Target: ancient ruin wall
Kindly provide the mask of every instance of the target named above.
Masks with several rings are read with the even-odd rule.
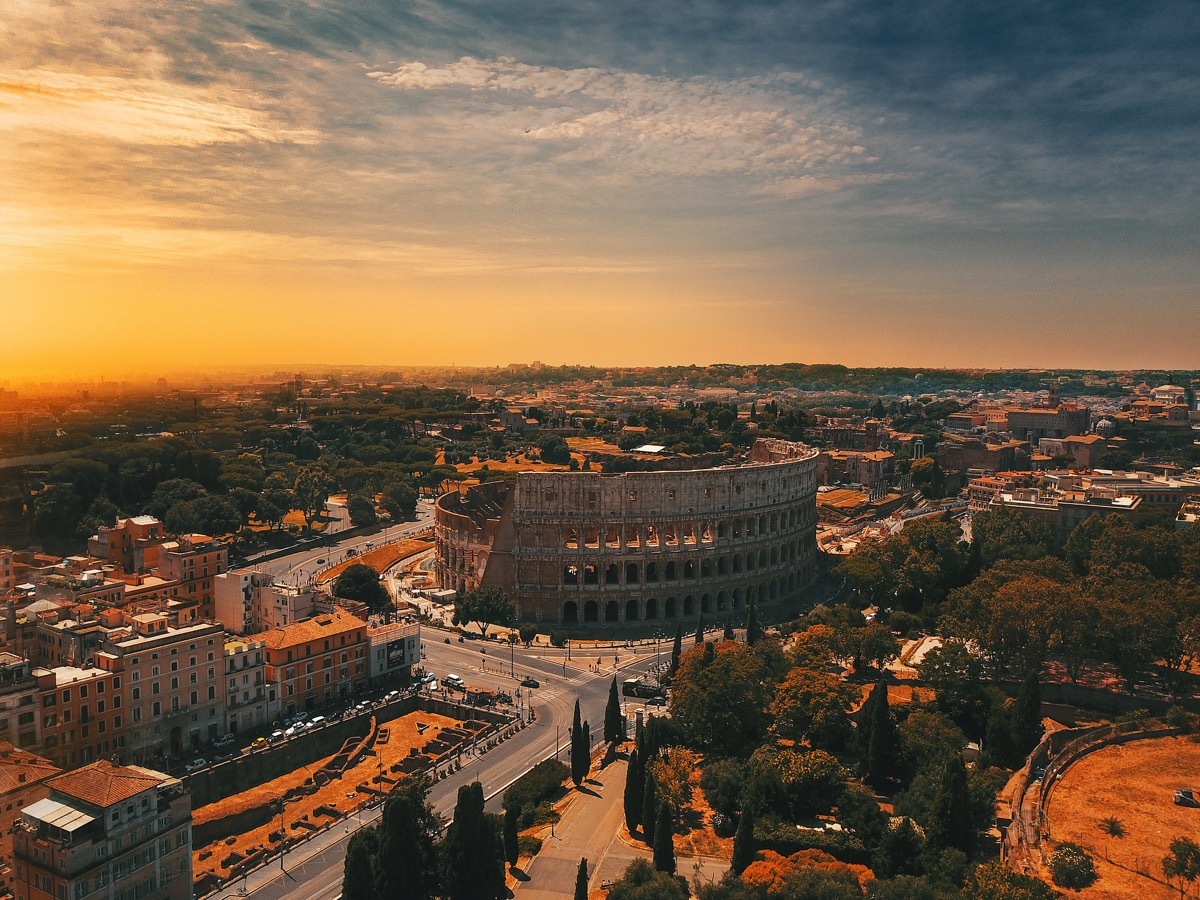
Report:
[[[513,488],[481,505],[450,495],[439,500],[437,518],[439,569],[443,586],[469,590],[481,584],[495,584],[513,596],[519,619],[566,624],[613,624],[727,615],[753,601],[766,605],[798,595],[814,578],[815,544],[816,451],[800,443],[760,440],[752,451],[749,464],[696,470],[624,473],[619,475],[585,472],[521,473]]]

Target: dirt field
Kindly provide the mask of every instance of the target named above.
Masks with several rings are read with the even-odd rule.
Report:
[[[1161,863],[1171,840],[1183,834],[1194,839],[1200,834],[1200,810],[1172,804],[1173,791],[1182,787],[1200,788],[1200,744],[1192,736],[1143,740],[1101,749],[1072,764],[1052,792],[1047,815],[1052,842],[1074,841],[1092,852],[1099,878],[1094,884],[1076,895],[1087,900],[1114,900],[1127,897],[1164,898],[1178,895],[1178,891],[1164,885]],[[1101,823],[1111,816],[1118,820],[1123,837],[1110,836],[1100,829]],[[1137,868],[1156,879],[1137,874]]]
[[[434,546],[431,542],[411,539],[380,547],[349,559],[322,572],[316,579],[321,584],[329,582],[336,578],[349,566],[358,563],[369,565],[381,574],[399,560],[417,553],[430,549]]]
[[[384,773],[390,778],[399,777],[388,772],[389,767],[408,756],[410,747],[422,747],[444,729],[458,725],[457,720],[427,712],[416,712],[382,725],[374,748],[376,755],[368,755],[354,767],[347,770],[314,793],[287,802],[284,817],[289,837],[302,836],[307,829],[293,827],[294,822],[305,821],[318,825],[329,821],[329,816],[314,813],[318,806],[327,806],[345,813],[354,810],[369,796],[355,790],[360,783],[375,786],[371,779],[379,773],[381,760]],[[282,796],[290,789],[302,785],[333,757],[327,757],[272,781],[193,811],[193,822],[197,826],[252,809]],[[207,872],[214,872],[226,879],[230,873],[222,862],[232,851],[247,856],[257,847],[275,847],[271,835],[280,827],[280,818],[276,813],[269,823],[237,835],[232,842],[218,841],[194,849],[194,878],[199,879]],[[418,724],[428,727],[418,730]],[[387,741],[382,741],[386,729]]]

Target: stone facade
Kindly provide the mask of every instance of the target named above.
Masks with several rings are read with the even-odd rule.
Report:
[[[528,472],[519,474],[512,488],[494,483],[444,495],[437,503],[435,531],[439,584],[462,592],[487,584],[501,587],[513,599],[519,620],[565,624],[618,624],[725,614],[744,608],[749,602],[770,603],[797,596],[815,577],[816,471],[817,451],[802,444],[776,440],[758,440],[745,464],[703,469],[606,474],[587,472]]]

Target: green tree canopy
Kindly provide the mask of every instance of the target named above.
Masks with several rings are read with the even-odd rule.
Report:
[[[381,583],[378,574],[374,568],[362,563],[354,563],[346,568],[334,581],[333,592],[335,596],[365,603],[370,611],[377,614],[389,612],[392,607],[391,598],[386,589]]]
[[[514,608],[510,599],[501,589],[491,586],[482,586],[456,598],[453,620],[454,624],[463,625],[470,623],[476,624],[485,638],[490,625],[507,626],[511,624],[514,614]]]

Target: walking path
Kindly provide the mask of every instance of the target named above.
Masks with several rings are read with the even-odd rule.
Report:
[[[619,760],[600,770],[595,770],[584,785],[584,789],[576,791],[553,835],[546,838],[541,851],[527,867],[528,880],[517,883],[516,892],[522,900],[553,900],[572,897],[580,858],[585,857],[589,860],[589,889],[595,891],[603,882],[618,880],[632,861],[639,858],[651,859],[652,853],[643,845],[630,845],[619,836],[624,823],[623,796],[627,766],[626,760]],[[707,857],[695,858],[679,856],[677,873],[691,880],[698,875],[703,881],[719,880],[729,866],[728,860]]]

